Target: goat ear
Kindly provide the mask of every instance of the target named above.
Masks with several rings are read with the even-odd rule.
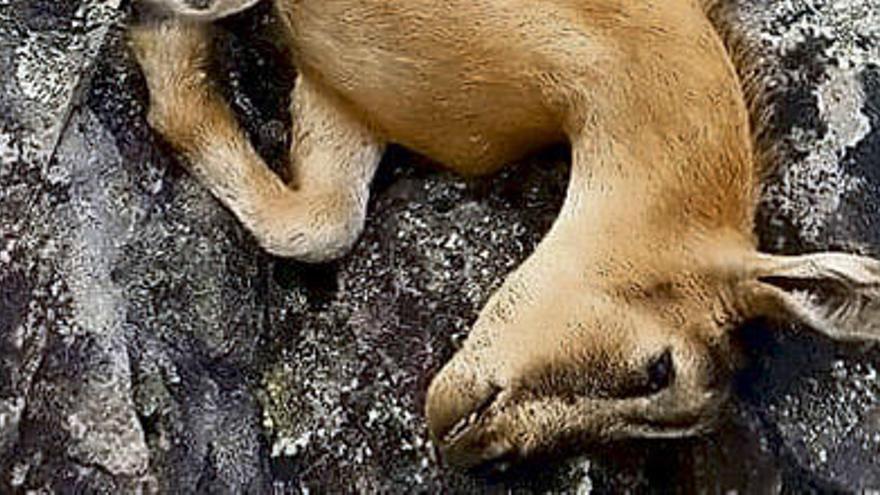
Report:
[[[845,341],[880,341],[880,261],[869,258],[839,253],[821,253],[801,256],[785,256],[759,255],[749,263],[746,279],[739,284],[737,296],[741,311],[746,318],[767,317],[777,320],[801,323],[833,339]]]

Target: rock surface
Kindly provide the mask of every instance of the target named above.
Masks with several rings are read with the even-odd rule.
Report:
[[[469,183],[425,166],[424,160],[398,149],[391,152],[375,185],[366,232],[350,256],[329,266],[308,267],[271,258],[187,173],[145,123],[145,87],[124,46],[124,13],[113,0],[0,1],[0,317],[0,493],[34,490],[88,492],[300,492],[310,490],[544,492],[697,491],[758,493],[880,489],[880,351],[838,346],[789,329],[748,328],[742,333],[754,346],[755,364],[742,375],[730,422],[715,435],[684,442],[618,445],[607,451],[493,479],[465,476],[438,467],[427,441],[421,406],[429,378],[452,353],[489,294],[538,241],[559,208],[567,173],[565,152],[553,149],[489,180]],[[739,0],[731,27],[760,47],[770,95],[771,135],[781,151],[780,168],[769,181],[758,224],[766,249],[794,253],[835,247],[880,256],[880,7],[868,0],[767,2]],[[292,68],[274,66],[280,55],[268,36],[275,22],[265,5],[222,24],[217,71],[232,102],[264,156],[277,163],[286,149],[287,99]]]

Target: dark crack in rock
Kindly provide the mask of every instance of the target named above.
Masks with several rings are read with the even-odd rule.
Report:
[[[266,256],[233,217],[206,193],[145,123],[145,86],[125,47],[118,2],[0,1],[0,69],[10,76],[0,80],[0,450],[0,491],[278,493],[324,492],[649,493],[793,493],[880,490],[880,392],[877,350],[838,346],[790,329],[747,328],[743,336],[754,345],[754,364],[741,377],[728,419],[714,435],[684,441],[617,444],[585,456],[527,467],[501,477],[470,476],[439,467],[426,437],[422,406],[429,379],[452,354],[489,295],[538,242],[553,220],[566,188],[568,153],[558,149],[527,159],[497,177],[471,183],[438,171],[423,159],[400,149],[391,150],[374,185],[366,231],[351,254],[336,263],[312,268]],[[880,143],[880,7],[867,0],[765,2],[738,0],[731,26],[760,48],[769,91],[770,133],[782,156],[768,183],[758,223],[763,245],[787,253],[835,247],[880,255],[877,222]],[[216,76],[262,155],[279,168],[288,145],[288,96],[295,69],[284,64],[284,47],[272,41],[275,22],[266,1],[252,11],[220,23]]]

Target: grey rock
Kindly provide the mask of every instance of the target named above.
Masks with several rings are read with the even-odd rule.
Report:
[[[415,491],[488,492],[788,492],[880,489],[880,355],[877,350],[834,345],[793,329],[747,328],[743,333],[754,348],[754,363],[740,378],[729,421],[714,435],[682,442],[615,445],[587,456],[525,468],[501,477],[473,477],[439,467],[426,436],[422,405],[429,378],[450,357],[487,297],[540,240],[558,210],[568,174],[565,150],[550,150],[488,180],[469,182],[438,171],[406,151],[392,150],[377,178],[366,231],[351,254],[332,265],[309,267],[271,258],[260,251],[248,233],[192,179],[145,122],[145,84],[126,51],[118,2],[79,1],[0,1],[0,70],[9,75],[0,80],[0,429],[0,491],[192,492]],[[780,150],[779,167],[768,181],[758,223],[763,246],[773,251],[794,252],[833,248],[880,255],[880,173],[880,7],[869,1],[739,1],[732,27],[758,47],[769,90],[770,137]],[[222,23],[216,70],[226,93],[263,156],[280,166],[287,144],[287,106],[293,68],[273,63],[284,57],[269,36],[276,23],[265,4],[254,11]]]
[[[0,67],[4,76],[0,83],[0,130],[0,155],[5,163],[15,160],[23,160],[30,164],[47,163],[57,144],[75,99],[101,46],[110,24],[118,13],[119,0],[99,1],[18,1],[0,2]]]
[[[777,85],[772,134],[782,150],[777,169],[767,183],[757,229],[765,249],[782,252],[810,252],[820,250],[840,250],[880,256],[880,174],[880,6],[870,1],[838,2],[805,0],[774,3],[773,9],[767,9],[764,2],[741,2],[741,27],[759,41],[769,60],[779,61],[772,69]],[[880,381],[875,377],[880,364],[880,349],[838,345],[808,336],[801,328],[782,333],[778,340],[758,346],[756,368],[746,375],[751,379],[746,396],[770,430],[765,434],[778,444],[777,453],[791,463],[787,476],[791,478],[807,473],[816,480],[812,487],[858,491],[880,489],[880,429],[876,420],[880,404]]]

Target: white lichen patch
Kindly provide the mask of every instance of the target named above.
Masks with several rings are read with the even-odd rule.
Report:
[[[878,427],[871,425],[871,413],[880,400],[880,384],[876,381],[877,371],[871,364],[837,360],[831,364],[830,383],[810,378],[804,381],[795,393],[785,395],[780,403],[770,407],[771,412],[776,416],[785,420],[779,424],[780,431],[787,437],[795,437],[809,454],[808,463],[821,465],[831,461],[852,437],[855,430],[866,428],[875,431]],[[864,445],[865,450],[876,450],[876,445]],[[865,441],[873,441],[872,436]]]
[[[795,137],[794,141],[800,143],[800,150],[807,153],[803,160],[783,166],[780,183],[769,186],[766,191],[767,195],[773,197],[781,215],[792,220],[799,229],[801,236],[808,242],[817,242],[824,228],[833,220],[845,197],[860,190],[863,182],[843,169],[841,162],[847,151],[864,139],[871,131],[870,122],[862,112],[865,98],[856,74],[851,69],[830,69],[829,79],[818,88],[817,95],[820,117],[827,125],[827,131],[822,139],[817,141]]]
[[[785,161],[780,164],[783,172],[779,182],[767,188],[766,195],[781,210],[775,215],[788,219],[807,243],[818,242],[822,231],[835,219],[844,198],[859,191],[862,185],[859,180],[843,168],[842,161],[847,152],[864,139],[871,132],[869,119],[862,113],[865,102],[860,77],[869,65],[880,64],[880,53],[876,41],[880,36],[880,11],[872,0],[785,0],[773,3],[772,9],[764,2],[744,0],[739,3],[738,28],[746,32],[749,39],[759,42],[768,59],[792,57],[790,63],[802,64],[794,68],[775,68],[768,78],[768,89],[784,90],[789,83],[803,83],[816,74],[807,75],[811,62],[822,69],[821,79],[813,89],[825,134],[820,138],[815,130],[795,126],[789,135],[781,138],[805,157],[795,162]]]
[[[779,48],[782,53],[789,53],[808,38],[822,38],[829,41],[824,55],[837,61],[842,70],[863,68],[870,63],[876,63],[880,54],[873,40],[880,39],[880,14],[873,0],[781,0],[773,2],[773,8],[768,8],[765,2],[742,2],[743,17],[748,19],[754,31],[754,38]]]
[[[31,163],[46,163],[52,155],[77,96],[77,88],[81,88],[104,41],[112,19],[117,18],[120,0],[108,0],[101,2],[82,2],[71,20],[71,29],[63,31],[26,31],[24,37],[16,40],[16,45],[10,49],[12,62],[8,78],[0,84],[4,93],[14,94],[23,101],[19,104],[26,110],[20,116],[19,128],[8,132],[4,130],[5,137],[0,137],[0,154],[4,159],[3,163],[12,163],[18,159]]]
[[[12,259],[12,254],[16,247],[17,242],[16,239],[9,238],[5,243],[6,244],[0,247],[0,265],[7,265],[11,263]]]
[[[65,53],[61,47],[55,47],[41,42],[40,37],[32,34],[31,38],[24,40],[24,44],[18,47],[15,53],[17,60],[15,77],[19,88],[25,97],[37,101],[58,101],[58,97],[69,98],[71,87],[76,84],[80,67],[69,65],[69,54]],[[60,69],[49,72],[42,70],[46,67],[54,67]],[[68,46],[69,49],[80,50],[80,46]],[[42,45],[41,49],[33,49],[33,45]]]
[[[15,398],[0,400],[0,449],[8,448],[9,444],[14,441],[17,436],[18,428],[21,417],[26,405],[26,403],[23,397],[15,397]]]
[[[278,436],[272,446],[271,457],[277,457],[283,456],[288,457],[295,457],[307,447],[311,444],[313,433],[309,431],[303,433],[295,438],[282,435]],[[270,423],[263,423],[268,428],[274,426]]]
[[[0,180],[10,175],[14,171],[11,165],[19,158],[20,152],[18,148],[18,141],[15,135],[9,130],[0,128]],[[3,86],[0,86],[1,91]]]
[[[577,495],[590,495],[592,492],[594,487],[591,479],[589,476],[591,465],[589,458],[581,458],[575,460],[573,463],[577,470],[577,475],[580,477],[575,486],[574,493]]]
[[[134,211],[118,211],[117,195],[105,182],[107,178],[100,172],[107,168],[122,170],[121,156],[106,152],[114,149],[112,138],[90,112],[77,113],[62,142],[63,157],[56,166],[70,177],[77,200],[69,202],[57,213],[65,219],[64,225],[77,235],[64,236],[66,247],[72,255],[66,258],[64,269],[66,285],[72,297],[74,335],[88,335],[95,344],[90,352],[88,369],[80,378],[81,398],[70,402],[65,426],[73,440],[68,448],[70,455],[88,465],[98,464],[114,474],[137,476],[146,473],[149,463],[149,454],[143,431],[137,419],[132,398],[131,367],[123,331],[125,298],[120,289],[112,280],[110,272],[133,222]],[[59,287],[50,291],[57,298],[65,291]]]

